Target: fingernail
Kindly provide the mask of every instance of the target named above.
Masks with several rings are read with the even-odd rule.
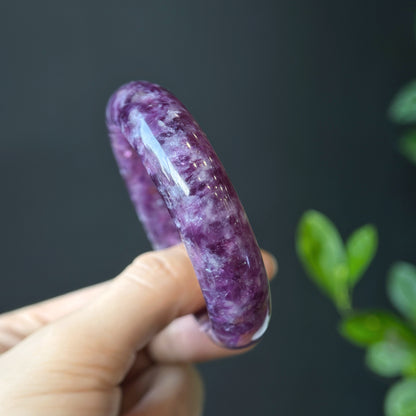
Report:
[[[277,275],[278,271],[279,268],[277,259],[276,258],[273,254],[270,253],[270,255],[272,262],[273,267],[272,270],[272,277],[275,277]]]
[[[267,254],[268,258],[272,261],[268,264],[271,264],[271,270],[269,270],[270,275],[270,279],[271,278],[275,277],[278,271],[278,262],[276,258],[273,254],[268,251],[263,249],[264,253]]]

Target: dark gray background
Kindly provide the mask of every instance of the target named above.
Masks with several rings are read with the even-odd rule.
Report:
[[[258,349],[248,355],[201,366],[207,389],[206,415],[235,415],[381,415],[383,395],[391,382],[372,375],[362,364],[363,353],[340,338],[336,331],[338,319],[333,307],[307,280],[294,254],[294,231],[300,215],[308,208],[317,208],[333,218],[345,238],[355,227],[371,221],[380,231],[380,250],[365,279],[358,285],[354,299],[357,306],[386,306],[385,277],[389,265],[396,259],[415,261],[415,169],[396,153],[395,146],[400,130],[386,120],[386,108],[396,90],[416,74],[416,51],[413,29],[414,2],[407,1],[374,1],[347,2],[324,0],[190,1],[3,1],[0,7],[0,126],[0,206],[1,310],[7,310],[113,277],[137,254],[149,248],[113,161],[104,124],[104,110],[108,97],[122,82],[143,78],[163,85],[175,93],[189,108],[207,134],[234,182],[261,245],[278,255],[281,272],[272,285],[274,310],[270,330]]]

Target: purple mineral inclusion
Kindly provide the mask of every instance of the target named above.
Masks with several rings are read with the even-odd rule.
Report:
[[[270,316],[270,295],[268,282],[258,245],[244,210],[224,169],[204,133],[185,107],[169,92],[158,85],[143,81],[129,83],[118,89],[109,100],[106,114],[112,147],[122,175],[138,215],[154,248],[161,249],[183,241],[193,265],[206,303],[207,312],[205,328],[214,341],[227,348],[241,348],[257,342],[266,330]]]

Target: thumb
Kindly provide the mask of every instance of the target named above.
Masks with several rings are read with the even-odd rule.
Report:
[[[197,311],[203,307],[204,301],[191,263],[182,244],[167,249],[145,253],[136,258],[109,286],[97,299],[82,309],[55,323],[57,335],[55,345],[58,352],[63,349],[78,357],[77,362],[82,365],[91,363],[102,357],[103,365],[113,377],[110,383],[118,384],[124,377],[134,359],[136,352],[146,345],[153,336],[177,317]]]
[[[36,413],[35,409],[56,410],[57,397],[63,414],[86,414],[85,408],[96,409],[87,414],[116,414],[121,400],[121,391],[118,387],[135,360],[137,351],[145,345],[154,334],[178,316],[196,311],[203,306],[203,298],[190,261],[183,246],[176,246],[168,249],[141,255],[117,277],[107,287],[96,299],[80,309],[40,329],[0,356],[0,413],[6,405],[11,409],[32,408],[34,414],[52,414],[46,412]]]
[[[13,362],[27,363],[25,372],[29,374],[39,371],[54,376],[55,383],[61,387],[64,380],[68,385],[63,388],[97,388],[117,386],[123,380],[136,358],[136,353],[147,344],[154,335],[176,318],[200,310],[204,305],[204,300],[191,263],[182,244],[167,249],[142,254],[116,278],[107,284],[96,298],[80,308],[38,330],[16,346],[0,356],[1,371],[10,363],[9,370],[13,373]],[[270,255],[263,252],[263,257],[268,274],[272,275],[276,268]],[[62,374],[72,375],[62,378]]]

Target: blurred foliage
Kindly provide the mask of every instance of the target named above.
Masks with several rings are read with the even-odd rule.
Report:
[[[394,97],[389,110],[389,115],[391,120],[396,123],[404,125],[416,125],[416,80],[413,80],[401,89],[399,91]],[[398,146],[400,152],[410,161],[416,165],[416,130],[414,129],[406,132],[399,141]]]
[[[329,219],[319,212],[311,210],[305,213],[301,219],[298,228],[296,243],[297,252],[307,273],[320,288],[335,304],[340,312],[349,310],[351,306],[351,291],[365,271],[373,258],[377,249],[377,231],[373,226],[367,225],[355,231],[345,245],[336,227]]]
[[[404,262],[399,262],[393,265],[389,273],[387,290],[389,297],[393,305],[411,322],[416,325],[416,267],[411,264]]]
[[[416,378],[410,378],[397,382],[389,391],[386,396],[385,409],[386,416],[412,416],[416,415]]]
[[[340,334],[355,345],[366,349],[365,361],[368,368],[380,376],[389,377],[405,377],[400,381],[396,382],[387,393],[384,409],[386,416],[416,416],[416,267],[410,263],[398,262],[393,265],[388,273],[387,292],[391,302],[403,317],[384,310],[358,311],[352,309],[352,292],[354,287],[366,271],[377,252],[378,240],[377,231],[373,225],[365,225],[353,232],[344,244],[339,232],[334,224],[324,215],[316,210],[306,211],[299,222],[296,238],[296,250],[305,270],[312,280],[333,303],[341,315],[339,330]],[[388,112],[390,118],[393,122],[403,125],[413,125],[413,129],[405,132],[398,143],[399,151],[411,162],[416,164],[416,79],[399,90],[393,99]]]
[[[311,279],[332,302],[341,315],[339,330],[341,335],[355,345],[366,349],[365,363],[370,370],[383,377],[404,377],[404,380],[394,385],[386,396],[385,411],[386,416],[416,416],[416,267],[409,263],[398,262],[393,265],[388,273],[387,290],[391,302],[401,313],[403,317],[389,311],[379,310],[354,310],[352,306],[352,290],[368,268],[376,253],[378,242],[377,230],[371,225],[365,225],[354,231],[344,244],[340,234],[335,225],[324,214],[313,210],[306,212],[299,221],[296,238],[296,250],[305,270]]]
[[[349,276],[348,263],[346,251],[343,243],[338,231],[332,222],[323,215],[316,211],[309,211],[302,218],[300,222],[298,231],[297,248],[298,254],[301,259],[306,270],[313,280],[320,288],[324,292],[332,299],[340,310],[349,309],[350,305],[348,280]]]
[[[392,121],[402,124],[407,124],[416,123],[416,79],[405,86],[401,89],[399,91],[394,98],[389,110],[389,114]]]
[[[382,341],[396,341],[408,344],[416,347],[416,333],[401,319],[395,315],[389,312],[380,310],[375,311],[353,312],[344,317],[340,325],[340,333],[351,342],[362,347],[366,347]]]
[[[377,250],[378,242],[378,238],[377,231],[373,225],[365,225],[354,232],[348,239],[346,243],[346,249],[348,258],[349,272],[349,279],[348,279],[350,288],[352,288],[362,276],[367,269],[373,258]]]
[[[372,371],[382,376],[388,377],[401,376],[399,375],[408,376],[416,375],[416,351],[413,346],[395,339],[393,339],[386,341],[381,341],[372,345],[367,349],[366,358],[366,364]]]
[[[415,164],[416,164],[416,131],[414,130],[405,134],[399,141],[399,151],[410,161]]]

